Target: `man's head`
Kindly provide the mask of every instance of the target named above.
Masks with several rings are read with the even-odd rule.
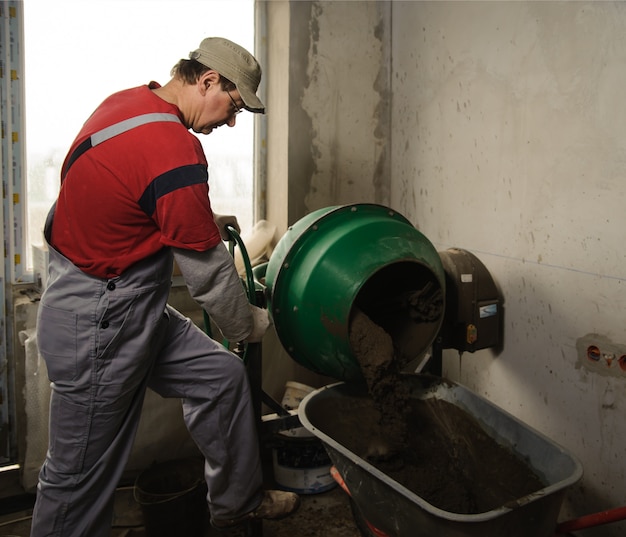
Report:
[[[190,59],[217,72],[225,79],[231,82],[238,91],[244,104],[244,108],[254,113],[264,113],[265,107],[256,94],[261,78],[261,68],[257,60],[246,49],[227,39],[218,37],[211,37],[203,40],[197,50],[190,52]],[[180,75],[183,61],[175,67]],[[184,66],[188,69],[193,69],[193,61],[192,65]]]
[[[207,38],[202,41],[199,48],[190,53],[190,59],[181,59],[171,70],[172,79],[162,87],[152,90],[162,99],[177,106],[180,111],[185,126],[197,133],[209,134],[219,127],[225,125],[235,127],[237,114],[244,109],[256,113],[264,113],[265,107],[256,94],[261,77],[261,69],[256,59],[248,52],[237,44],[222,38]]]

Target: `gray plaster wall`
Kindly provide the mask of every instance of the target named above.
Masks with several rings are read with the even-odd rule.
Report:
[[[364,201],[387,204],[404,215],[432,241],[439,252],[453,246],[472,251],[488,267],[504,296],[505,329],[502,350],[470,353],[444,352],[444,374],[463,383],[573,452],[583,463],[585,474],[580,484],[569,491],[561,519],[620,506],[626,504],[626,374],[617,361],[626,353],[626,257],[624,253],[626,185],[626,99],[626,2],[417,2],[331,2],[269,2],[275,11],[287,12],[288,38],[288,67],[280,73],[288,87],[280,104],[267,95],[282,120],[280,133],[287,146],[274,147],[270,130],[268,149],[281,155],[282,173],[268,177],[268,207],[275,192],[288,206],[267,215],[283,228],[308,212],[327,205]],[[616,537],[626,530],[624,522],[585,531],[590,537]],[[599,361],[591,362],[585,353],[594,344],[601,350]]]
[[[327,206],[358,202],[388,203],[390,194],[390,32],[391,3],[387,2],[360,2],[344,1],[322,2],[279,2],[261,3],[262,9],[267,10],[268,44],[268,145],[267,216],[282,231],[309,212]],[[275,197],[285,203],[277,204]]]
[[[616,362],[626,349],[626,256],[624,252],[626,184],[626,105],[623,97],[626,80],[626,3],[617,2],[393,2],[392,155],[391,205],[408,217],[441,250],[454,246],[470,250],[485,263],[503,291],[505,302],[505,338],[501,354],[485,351],[470,355],[447,351],[444,373],[476,390],[572,451],[581,459],[585,472],[583,480],[569,495],[570,515],[597,511],[626,504],[626,419],[626,376]],[[623,536],[626,525],[622,523],[587,531],[584,535]],[[598,363],[588,361],[585,350],[595,343],[604,355]]]

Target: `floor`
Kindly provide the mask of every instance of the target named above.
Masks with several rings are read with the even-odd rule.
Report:
[[[352,515],[349,498],[338,486],[329,491],[321,493],[301,496],[302,502],[300,509],[291,517],[278,521],[264,521],[262,525],[262,535],[256,530],[242,529],[226,532],[219,532],[207,526],[201,537],[359,537],[363,535],[358,528]],[[132,487],[125,487],[117,490],[115,513],[112,528],[111,537],[152,537],[145,532],[143,514],[139,505],[134,499]],[[27,509],[0,517],[0,537],[28,537],[30,532],[30,510]],[[193,537],[185,535],[154,536],[157,537]]]

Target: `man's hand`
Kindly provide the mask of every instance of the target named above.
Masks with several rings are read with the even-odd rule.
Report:
[[[228,225],[232,226],[239,234],[241,231],[236,216],[232,215],[220,215],[213,212],[214,220],[219,230],[221,237],[223,241],[229,241],[231,237],[230,236],[226,228]]]
[[[263,337],[270,325],[269,312],[265,309],[250,305],[253,321],[253,327],[251,332],[245,340],[248,343],[256,343],[261,342]]]

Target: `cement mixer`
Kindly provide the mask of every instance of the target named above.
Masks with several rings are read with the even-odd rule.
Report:
[[[402,215],[387,207],[374,204],[355,204],[323,208],[309,214],[290,227],[275,248],[264,272],[266,301],[281,343],[292,358],[308,369],[346,382],[362,381],[360,367],[350,347],[349,334],[351,319],[359,309],[392,337],[398,369],[412,371],[428,357],[434,362],[433,371],[441,371],[441,349],[451,348],[471,352],[500,345],[502,329],[502,301],[501,294],[489,272],[478,258],[466,250],[455,248],[437,252],[431,242]]]
[[[444,319],[445,277],[442,261],[431,242],[403,216],[386,207],[372,203],[330,207],[314,211],[294,224],[279,241],[266,267],[265,282],[268,308],[281,343],[292,358],[309,370],[349,382],[361,380],[361,371],[349,345],[350,319],[357,307],[392,336],[400,368],[409,367],[429,349],[440,331]]]

